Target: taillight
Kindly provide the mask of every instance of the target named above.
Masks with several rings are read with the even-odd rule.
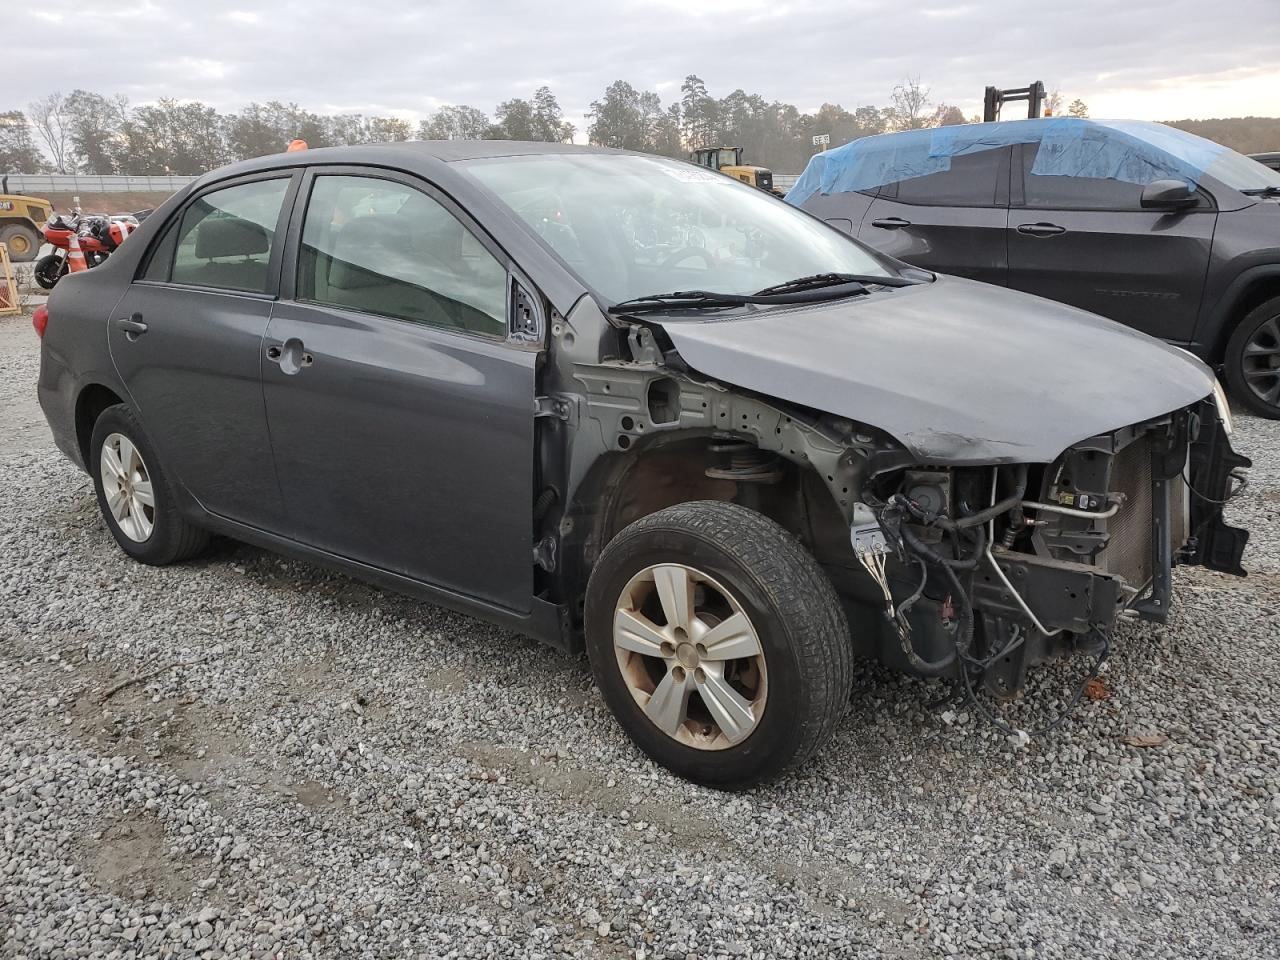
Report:
[[[48,323],[49,313],[47,305],[41,303],[34,311],[32,315],[32,324],[39,337],[43,338],[45,334]]]

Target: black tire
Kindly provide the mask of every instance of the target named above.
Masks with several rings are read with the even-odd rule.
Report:
[[[39,236],[34,228],[21,224],[8,224],[0,228],[0,242],[5,243],[8,249],[9,257],[12,262],[28,262],[35,259],[38,254],[40,246]]]
[[[68,265],[67,259],[59,253],[47,255],[39,260],[33,268],[33,275],[38,285],[43,289],[50,290],[55,286],[59,279],[67,273]]]
[[[1249,312],[1239,323],[1228,342],[1224,359],[1224,373],[1232,397],[1258,416],[1270,419],[1280,419],[1280,296],[1264,302]],[[1246,355],[1251,348],[1256,351],[1259,347],[1274,352]],[[1275,371],[1274,375],[1267,372],[1267,365]]]
[[[699,501],[672,506],[629,525],[605,547],[590,576],[586,606],[586,644],[595,679],[609,707],[636,744],[656,761],[684,778],[719,789],[740,789],[765,781],[805,761],[831,737],[846,707],[852,682],[852,648],[846,619],[831,582],[805,548],[780,525],[748,508],[723,502]],[[753,730],[742,741],[722,749],[702,749],[679,742],[650,720],[627,685],[614,648],[613,626],[616,609],[631,578],[651,565],[675,562],[704,572],[728,590],[754,625],[767,667],[767,700]]]
[[[210,534],[192,524],[180,514],[174,495],[155,451],[131,410],[123,403],[106,408],[95,423],[90,440],[88,469],[92,478],[100,510],[109,530],[123,551],[134,559],[150,565],[163,566],[184,560],[201,552],[209,544]],[[103,479],[102,450],[105,441],[113,434],[121,434],[136,448],[144,463],[155,501],[150,517],[153,526],[148,537],[140,542],[124,532],[108,505]]]

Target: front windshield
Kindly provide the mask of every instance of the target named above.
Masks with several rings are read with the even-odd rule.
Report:
[[[1218,155],[1206,169],[1206,173],[1232,188],[1238,190],[1258,190],[1269,187],[1280,189],[1280,172],[1273,169],[1249,157],[1229,149]]]
[[[588,286],[613,303],[658,293],[696,289],[721,294],[750,294],[772,285],[823,272],[891,276],[889,265],[851,239],[753,187],[685,162],[633,155],[561,154],[474,160],[460,164],[534,230]]]

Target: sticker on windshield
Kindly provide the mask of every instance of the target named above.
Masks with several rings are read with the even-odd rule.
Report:
[[[688,163],[668,161],[652,160],[650,162],[668,176],[683,182],[698,183],[728,183],[729,179],[715,171]]]

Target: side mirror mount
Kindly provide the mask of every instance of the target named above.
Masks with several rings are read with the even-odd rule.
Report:
[[[1142,190],[1140,202],[1143,208],[1173,210],[1196,205],[1197,199],[1192,187],[1184,180],[1164,179],[1148,183]]]

